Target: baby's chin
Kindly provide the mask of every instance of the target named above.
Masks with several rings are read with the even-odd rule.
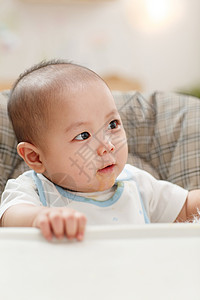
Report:
[[[113,187],[115,183],[116,177],[114,174],[113,176],[106,179],[107,180],[102,180],[102,178],[99,178],[98,183],[97,185],[94,185],[90,187],[88,187],[87,192],[100,192],[108,190]]]
[[[65,175],[58,174],[59,176],[52,178],[47,178],[52,181],[57,185],[60,186],[65,189],[73,192],[90,193],[96,192],[100,192],[108,190],[114,186],[116,179],[118,175],[119,171],[116,165],[112,165],[105,168],[101,169],[94,174],[89,179],[84,177],[82,178],[73,178],[68,175],[63,174]]]

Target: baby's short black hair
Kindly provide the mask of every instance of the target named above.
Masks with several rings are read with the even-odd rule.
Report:
[[[52,103],[55,105],[56,100],[59,104],[61,94],[62,96],[63,89],[71,91],[70,90],[74,85],[93,80],[99,80],[104,81],[101,77],[91,70],[85,67],[63,60],[57,60],[43,61],[22,73],[14,84],[9,97],[8,106],[8,113],[18,142],[29,142],[37,146],[42,141],[43,133],[48,130]]]

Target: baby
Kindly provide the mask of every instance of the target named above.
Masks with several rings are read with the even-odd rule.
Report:
[[[83,239],[87,220],[88,224],[142,224],[152,222],[165,222],[186,221],[196,214],[200,206],[200,190],[189,191],[165,181],[158,181],[146,172],[126,164],[127,158],[127,145],[126,136],[120,116],[116,108],[114,100],[110,90],[104,81],[95,73],[87,68],[60,60],[53,60],[36,65],[22,74],[16,82],[11,92],[8,104],[8,111],[18,142],[17,151],[31,169],[14,180],[9,180],[2,196],[2,201],[0,209],[1,226],[22,226],[39,228],[46,239],[51,240],[53,236],[60,238],[66,237],[70,239],[75,238],[79,240]]]

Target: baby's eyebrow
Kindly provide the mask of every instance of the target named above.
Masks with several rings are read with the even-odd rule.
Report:
[[[83,126],[83,125],[86,126],[90,123],[88,122],[78,121],[71,124],[71,125],[66,128],[65,132],[67,132],[75,128],[77,128]]]
[[[119,113],[117,109],[114,109],[106,115],[106,119],[113,115],[114,115],[118,114],[119,116]]]

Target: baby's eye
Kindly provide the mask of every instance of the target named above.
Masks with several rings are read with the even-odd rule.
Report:
[[[76,140],[85,140],[89,138],[90,136],[91,135],[87,132],[83,132],[81,133],[74,138]]]
[[[110,130],[111,129],[115,129],[118,128],[119,124],[119,121],[118,120],[114,120],[110,122],[108,126]]]

